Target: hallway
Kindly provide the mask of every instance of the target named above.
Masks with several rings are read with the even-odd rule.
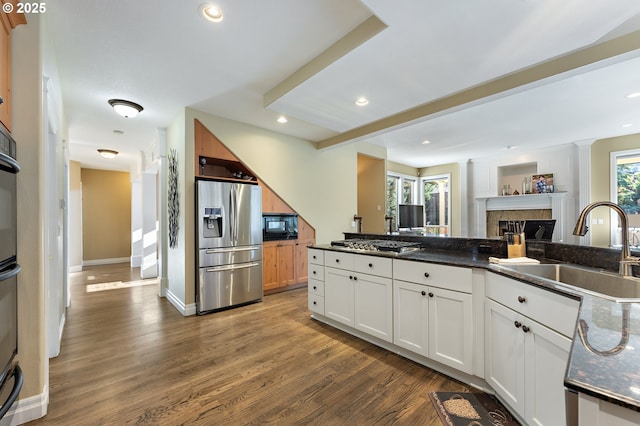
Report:
[[[208,425],[213,424],[383,424],[440,425],[439,421],[426,393],[432,390],[469,392],[467,386],[389,352],[310,319],[305,288],[267,296],[263,302],[200,317],[183,317],[164,299],[157,297],[157,288],[154,284],[87,292],[87,286],[99,283],[137,280],[138,272],[123,264],[87,268],[71,277],[72,304],[68,311],[60,356],[50,360],[50,392],[49,415],[29,424],[65,425],[144,424],[165,425],[188,424]]]

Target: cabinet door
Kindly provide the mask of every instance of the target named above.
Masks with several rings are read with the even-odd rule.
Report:
[[[526,385],[525,398],[525,418],[528,423],[534,425],[549,425],[558,424],[558,419],[565,419],[564,378],[572,340],[532,320],[524,319],[522,330],[526,330],[525,337],[525,381]]]
[[[279,287],[278,274],[278,248],[276,243],[264,243],[262,250],[263,276],[263,290],[270,290]]]
[[[485,379],[489,384],[505,401],[508,405],[522,416],[524,415],[525,381],[524,342],[525,334],[518,325],[522,324],[520,315],[513,311],[489,299],[486,299],[485,318]]]
[[[324,292],[325,290],[324,302],[325,316],[342,323],[354,327],[355,323],[354,314],[354,287],[353,272],[340,269],[325,267],[325,283]]]
[[[298,240],[295,244],[295,252],[294,256],[295,260],[295,283],[307,282],[309,277],[308,276],[308,247],[313,245],[313,240]]]
[[[278,245],[278,278],[279,286],[285,286],[293,284],[296,282],[295,277],[295,265],[294,261],[295,257],[295,249],[296,247],[294,242],[284,242]]]
[[[470,294],[436,288],[429,287],[429,358],[467,373],[472,374],[473,323],[472,308],[472,298]]]
[[[408,282],[393,280],[393,308],[394,321],[393,342],[399,346],[424,356],[428,356],[428,334],[429,312],[428,287]]]
[[[368,334],[392,343],[393,326],[392,279],[363,274],[354,275],[355,295],[355,328]]]

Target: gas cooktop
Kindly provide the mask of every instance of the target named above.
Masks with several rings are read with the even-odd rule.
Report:
[[[349,249],[368,251],[375,251],[399,253],[416,250],[420,248],[420,244],[417,242],[413,242],[390,240],[378,240],[356,239],[350,239],[346,240],[332,241],[331,246],[350,248]]]

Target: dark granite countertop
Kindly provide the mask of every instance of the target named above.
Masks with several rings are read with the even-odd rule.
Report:
[[[640,303],[619,303],[595,296],[557,284],[550,280],[540,279],[497,265],[489,263],[489,256],[507,257],[498,253],[479,253],[475,250],[463,250],[432,248],[425,248],[400,254],[362,251],[333,247],[329,245],[320,245],[313,248],[389,257],[407,260],[427,262],[449,265],[485,269],[539,287],[577,299],[581,299],[581,306],[565,379],[565,385],[572,389],[636,411],[640,411]],[[542,258],[537,258],[543,263],[557,263],[563,260]]]

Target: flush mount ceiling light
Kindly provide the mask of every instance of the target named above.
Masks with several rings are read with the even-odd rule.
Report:
[[[142,106],[136,103],[127,100],[117,99],[111,99],[107,101],[114,109],[118,114],[126,118],[131,118],[135,117],[143,110]]]
[[[277,122],[282,124],[287,123],[288,120],[287,119],[285,116],[280,116],[279,118],[278,116]]]
[[[99,149],[97,150],[101,156],[107,159],[111,159],[116,157],[118,155],[118,151],[107,149]]]
[[[364,106],[368,104],[369,102],[369,100],[365,97],[359,97],[355,102],[356,105],[359,106]]]
[[[432,142],[429,140],[425,140],[421,143],[424,145],[430,144]]]
[[[628,128],[633,126],[633,124],[631,123],[625,123],[627,124],[622,124],[621,127],[624,128]]]
[[[635,93],[631,93],[625,97],[629,98],[635,98],[640,97],[640,92],[633,92]]]
[[[209,21],[216,23],[221,22],[224,17],[222,11],[218,7],[208,4],[204,4],[200,6],[200,12],[203,17]]]

